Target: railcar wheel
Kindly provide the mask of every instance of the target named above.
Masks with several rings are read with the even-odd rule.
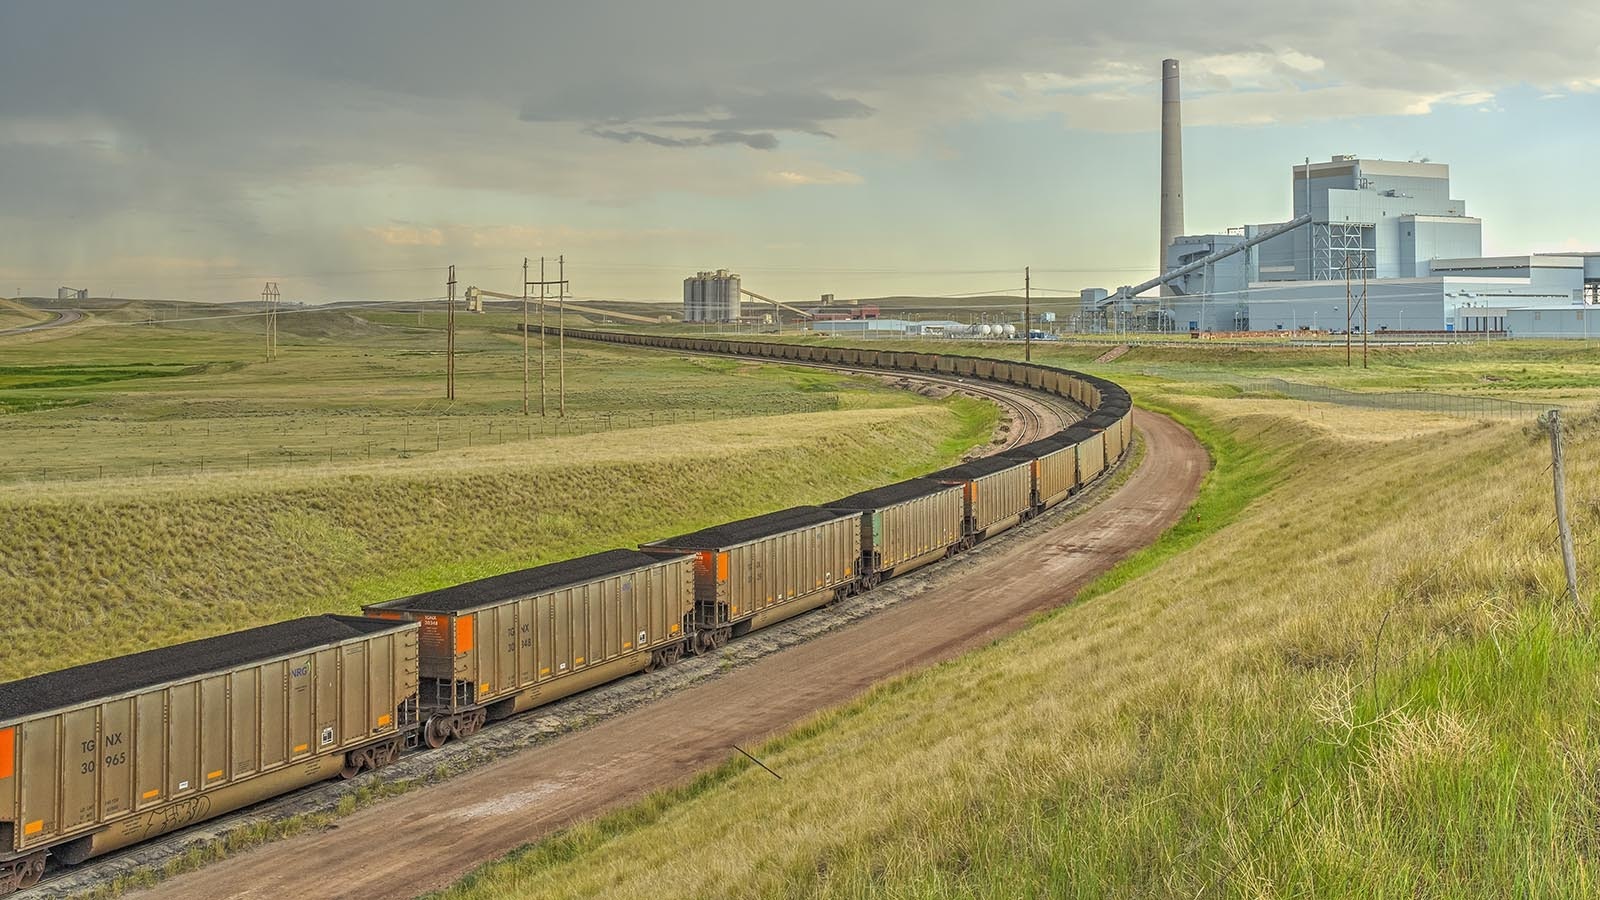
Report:
[[[425,741],[431,749],[438,749],[449,741],[452,730],[448,717],[436,716],[428,719],[423,728]]]
[[[367,751],[363,750],[346,754],[346,765],[341,770],[341,778],[348,780],[355,778],[363,771],[371,766]]]
[[[37,884],[44,874],[46,862],[46,852],[39,852],[31,856],[14,862],[10,866],[10,872],[0,869],[0,893],[9,893],[10,891],[27,889]]]

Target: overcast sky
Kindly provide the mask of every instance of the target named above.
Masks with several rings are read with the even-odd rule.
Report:
[[[1455,195],[1484,220],[1486,253],[1600,248],[1600,5],[1590,0],[1305,3],[878,0],[605,2],[128,2],[0,0],[0,294],[51,295],[62,284],[100,295],[220,299],[254,297],[267,277],[280,281],[285,299],[408,298],[442,294],[442,266],[456,263],[461,283],[518,292],[522,257],[565,254],[576,295],[673,299],[693,269],[733,267],[754,290],[805,300],[816,295],[949,294],[1019,287],[1024,264],[1043,288],[1111,287],[1148,278],[1155,261],[1160,59],[1175,55],[1184,65],[1187,230],[1201,232],[1289,217],[1291,164],[1341,153],[1450,163]]]

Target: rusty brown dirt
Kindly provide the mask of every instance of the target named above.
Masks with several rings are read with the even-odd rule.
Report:
[[[828,633],[632,712],[432,786],[357,811],[331,828],[269,844],[165,882],[137,895],[196,900],[230,897],[408,898],[447,886],[477,866],[544,835],[680,782],[730,757],[732,745],[755,745],[818,712],[850,701],[876,682],[948,659],[1023,627],[1035,613],[1063,604],[1092,579],[1159,537],[1190,506],[1209,464],[1205,450],[1190,433],[1166,417],[1135,410],[1135,423],[1147,442],[1145,460],[1124,485],[1098,505],[1058,527],[1029,537],[949,582],[842,630]]]

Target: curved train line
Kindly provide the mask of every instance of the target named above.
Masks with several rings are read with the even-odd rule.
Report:
[[[916,498],[878,502],[875,507],[845,506],[844,511],[802,507],[799,519],[774,521],[796,510],[747,520],[643,547],[666,560],[659,565],[694,588],[681,624],[646,647],[642,629],[639,648],[617,660],[625,664],[594,667],[587,676],[566,672],[567,683],[556,683],[563,675],[512,677],[511,689],[496,691],[474,675],[465,687],[452,671],[441,675],[438,664],[457,664],[469,656],[476,666],[499,651],[474,654],[470,639],[462,650],[461,634],[472,635],[475,622],[487,612],[521,602],[509,595],[481,597],[477,606],[442,612],[405,606],[413,597],[368,607],[368,615],[380,619],[363,628],[394,627],[384,638],[397,656],[394,671],[411,673],[409,687],[394,679],[399,702],[379,719],[370,739],[356,737],[323,754],[312,753],[296,764],[225,781],[212,793],[193,793],[177,803],[152,802],[148,812],[123,809],[120,815],[79,814],[79,824],[69,827],[32,817],[30,811],[50,802],[58,812],[68,794],[104,797],[109,771],[94,774],[94,765],[80,766],[67,750],[86,721],[92,721],[89,760],[98,757],[112,707],[155,692],[169,692],[184,687],[172,681],[113,690],[65,706],[45,704],[26,718],[8,715],[7,697],[26,696],[28,688],[79,676],[88,678],[97,667],[127,665],[126,657],[0,685],[0,893],[36,885],[44,874],[47,854],[75,863],[154,838],[249,805],[296,791],[342,769],[347,778],[391,761],[407,748],[468,736],[489,721],[528,709],[594,685],[721,646],[726,640],[875,586],[881,581],[964,550],[1079,492],[1123,456],[1131,442],[1130,401],[1126,391],[1109,381],[1052,367],[974,357],[588,331],[568,331],[573,338],[681,352],[722,354],[821,367],[896,373],[923,380],[943,381],[968,392],[985,394],[1022,413],[1023,424],[992,458],[879,490],[878,495],[921,481]],[[769,597],[761,610],[743,610],[725,595],[729,551],[702,545],[727,530],[754,525],[774,531],[773,541],[803,534],[815,543],[838,539],[848,560],[830,562],[827,580],[815,549],[798,564],[785,556],[772,556],[788,565],[813,566],[800,574],[807,581],[816,574],[816,590]],[[894,514],[919,536],[931,520],[949,517],[923,502],[939,496],[949,501],[959,494],[960,532],[891,554],[888,545],[876,546],[884,514]],[[1082,423],[1019,447],[1022,437],[1035,437],[1046,426],[1039,410],[1015,387],[1068,399],[1090,411]],[[254,760],[261,760],[266,722],[256,694]],[[56,735],[49,754],[40,752],[35,736],[47,727]],[[417,666],[405,669],[404,647],[420,653],[421,688],[416,678]],[[584,562],[592,557],[497,577],[527,576]],[[204,641],[149,652],[175,658]],[[381,671],[372,667],[358,687],[365,698]],[[435,593],[483,591],[496,578]],[[763,538],[741,544],[739,538],[726,539],[732,551],[760,544]],[[163,723],[170,721],[171,693],[162,698]],[[294,659],[312,652],[333,653],[330,645],[295,652]],[[203,733],[214,726],[191,719],[190,730]],[[25,792],[23,784],[52,785],[50,791]],[[219,669],[204,676],[214,681],[230,674]],[[974,386],[972,380],[997,382],[1005,387]],[[340,654],[350,653],[350,641],[337,647]],[[191,733],[172,731],[171,737],[192,738]],[[483,632],[492,642],[498,633],[486,627]],[[1059,476],[1063,464],[1070,475],[1065,483]],[[429,634],[448,627],[447,638]],[[355,701],[340,696],[339,709]],[[107,754],[107,770],[118,754]],[[271,625],[240,636],[277,628]],[[760,572],[762,560],[751,563]]]

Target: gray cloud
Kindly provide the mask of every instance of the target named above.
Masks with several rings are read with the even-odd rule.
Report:
[[[747,92],[663,90],[649,85],[634,93],[621,84],[604,85],[581,85],[577,91],[525,105],[520,117],[524,122],[587,122],[582,131],[592,136],[625,143],[642,142],[661,147],[684,148],[740,144],[756,150],[774,150],[780,143],[776,132],[792,132],[832,138],[826,122],[870,117],[875,110],[859,99],[833,96],[819,91],[778,90],[767,92]],[[666,132],[684,132],[685,136],[674,136]]]
[[[770,132],[756,132],[716,131],[703,136],[677,138],[634,129],[618,130],[591,126],[584,129],[585,133],[596,137],[623,143],[644,142],[655,146],[673,148],[705,147],[732,144],[739,144],[757,150],[772,150],[778,147],[778,138]]]
[[[845,154],[864,147],[914,155],[950,126],[994,115],[1058,113],[1077,129],[1150,129],[1157,123],[1147,103],[1162,55],[1186,60],[1193,122],[1308,120],[1428,107],[1429,98],[1499,91],[1514,85],[1600,87],[1600,5],[1586,0],[1463,0],[1448,15],[1423,0],[1355,0],[1330,17],[1322,4],[1159,0],[1138,5],[1062,0],[997,0],[980,11],[967,0],[814,0],[808,3],[472,0],[454,5],[424,0],[143,0],[133,4],[82,0],[0,0],[0,242],[8,265],[52,270],[112,252],[259,260],[263,268],[343,269],[368,249],[338,239],[354,220],[437,222],[456,205],[478,204],[505,221],[580,202],[596,217],[662,193],[705,196],[770,189],[774,174],[855,168]],[[1040,74],[1081,92],[1064,100],[1024,86]],[[1306,86],[1324,88],[1338,103],[1294,102]],[[1198,66],[1207,57],[1243,60],[1241,68]],[[1287,51],[1314,56],[1316,69],[1297,67]],[[838,137],[823,153],[803,137]]]

